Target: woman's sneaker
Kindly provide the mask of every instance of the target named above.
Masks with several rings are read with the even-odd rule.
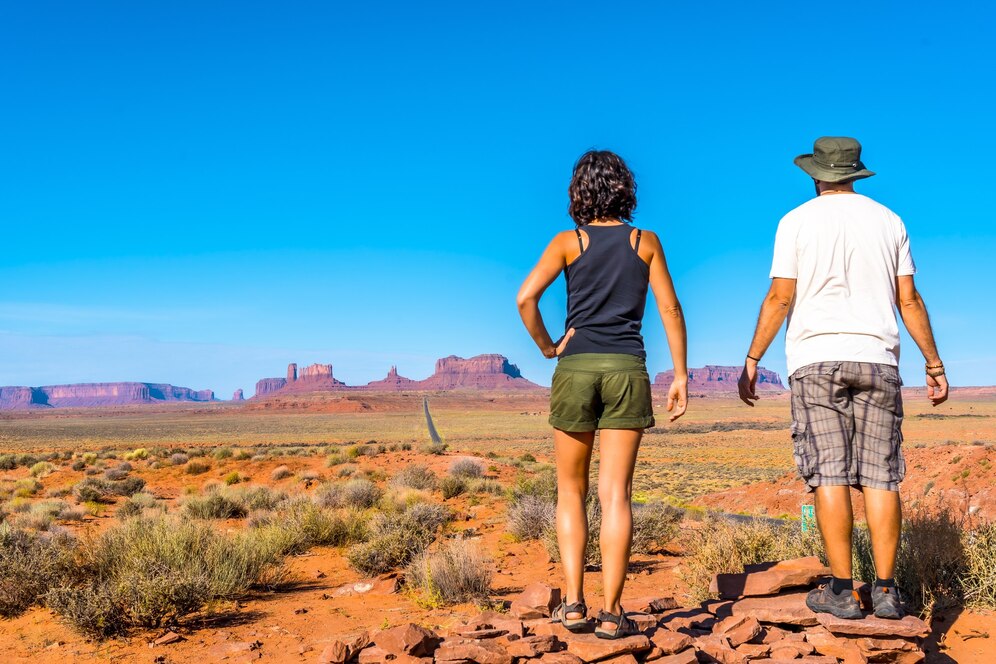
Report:
[[[905,614],[901,602],[901,598],[897,588],[893,587],[887,587],[873,586],[871,594],[872,598],[873,613],[877,617],[885,619],[892,619],[897,620],[903,618]]]
[[[863,615],[858,600],[854,591],[846,591],[838,595],[832,591],[828,583],[808,592],[806,604],[812,611],[819,613],[828,613],[843,619],[861,619]]]

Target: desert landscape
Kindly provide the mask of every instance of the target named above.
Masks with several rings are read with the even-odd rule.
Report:
[[[207,391],[97,387],[3,388],[5,409],[0,414],[0,553],[0,637],[5,661],[238,662],[686,662],[985,662],[991,650],[994,602],[996,397],[988,388],[957,390],[949,403],[932,410],[914,389],[908,394],[905,445],[908,474],[902,493],[909,521],[900,578],[918,615],[893,624],[867,617],[858,628],[819,620],[801,603],[806,589],[825,575],[818,535],[802,527],[801,507],[812,502],[793,473],[787,396],[778,375],[765,372],[763,398],[755,409],[745,408],[734,396],[735,367],[693,369],[690,413],[673,425],[661,417],[644,439],[634,484],[636,551],[623,603],[645,633],[610,643],[568,633],[548,618],[559,598],[557,554],[552,525],[555,490],[545,388],[527,381],[505,357],[441,358],[433,376],[416,382],[391,370],[385,380],[354,388],[334,379],[331,365],[289,366],[286,378],[260,380],[254,397],[220,401]],[[589,549],[588,600],[597,603],[600,582],[596,536]],[[868,545],[859,527],[856,573],[869,581]],[[589,517],[597,525],[599,508],[593,499]],[[657,388],[670,382],[667,373],[656,376]],[[429,418],[442,439],[430,437]]]

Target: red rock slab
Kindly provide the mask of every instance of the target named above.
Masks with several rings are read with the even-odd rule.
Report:
[[[655,649],[660,651],[661,656],[676,654],[689,648],[693,645],[693,639],[688,635],[666,629],[660,628],[650,634],[650,639]]]
[[[707,659],[704,661],[713,662],[717,662],[721,664],[745,664],[748,660],[747,656],[734,650],[731,646],[729,641],[725,636],[713,634],[701,637],[695,641],[695,646]]]
[[[819,655],[815,655],[794,659],[785,659],[765,658],[752,660],[751,664],[838,664],[836,658]]]
[[[819,654],[834,657],[843,661],[843,664],[867,664],[868,659],[857,646],[854,640],[837,637],[821,626],[808,628],[806,635],[806,640]]]
[[[539,635],[537,636],[528,636],[508,643],[505,647],[506,651],[513,657],[530,658],[536,658],[543,654],[560,650],[560,642],[556,636],[552,635]]]
[[[732,605],[732,615],[751,615],[759,621],[764,623],[787,624],[806,626],[818,625],[817,615],[805,605],[806,593],[791,593],[766,597],[752,597],[739,600]]]
[[[153,646],[164,646],[184,640],[182,636],[172,631],[169,631],[153,641]]]
[[[728,617],[716,624],[713,630],[715,634],[720,634],[726,636],[734,648],[751,640],[760,635],[762,631],[762,626],[753,616],[743,614]]]
[[[551,616],[552,612],[561,601],[561,593],[559,588],[554,588],[539,581],[526,587],[512,602],[510,608],[511,615],[521,620],[542,618]]]
[[[438,645],[440,640],[436,633],[410,622],[409,624],[377,632],[372,637],[372,642],[378,647],[396,656],[407,655],[418,657],[424,657],[431,656]]]
[[[345,664],[351,656],[348,646],[341,641],[337,640],[323,649],[318,658],[318,664]]]
[[[631,654],[628,653],[621,655],[602,660],[603,663],[608,664],[638,664],[638,660]]]
[[[360,651],[357,657],[358,664],[379,664],[388,661],[389,654],[387,651],[375,646],[371,646]]]
[[[913,641],[900,638],[874,638],[866,637],[852,640],[860,650],[870,657],[877,653],[886,652],[912,652],[920,650],[919,646]]]
[[[728,600],[706,600],[699,606],[704,610],[708,612],[720,620],[730,616],[731,614],[732,601]]]
[[[643,597],[627,601],[627,606],[629,606],[634,610],[639,612],[655,614],[679,608],[678,602],[672,597],[658,597],[653,596],[649,597]]]
[[[832,633],[856,636],[885,637],[897,637],[910,638],[927,636],[931,631],[926,623],[915,616],[909,615],[899,620],[891,620],[878,618],[874,616],[867,616],[859,620],[849,620],[838,618],[830,614],[822,613],[818,615],[818,622]]]
[[[451,629],[449,634],[467,639],[492,639],[508,634],[506,630],[490,628],[482,628],[478,629],[468,626],[462,626]]]
[[[641,632],[647,632],[647,631],[657,627],[658,621],[657,616],[645,613],[635,612],[627,612],[627,618],[633,621]]]
[[[526,634],[522,621],[510,617],[506,614],[503,614],[488,610],[483,612],[471,620],[466,625],[475,629],[486,628],[504,630],[510,635],[522,636]]]
[[[763,644],[744,643],[735,648],[737,652],[742,654],[750,660],[764,658],[768,657],[771,650],[769,645]]]
[[[698,660],[695,648],[689,648],[678,653],[653,659],[656,664],[697,664]],[[648,657],[647,661],[651,661]]]
[[[445,662],[462,663],[470,661],[479,664],[513,664],[513,658],[504,648],[490,641],[478,641],[465,640],[452,642],[444,641],[435,651],[435,662],[441,663]]]
[[[787,588],[810,585],[819,579],[829,575],[829,570],[815,557],[811,557],[779,562],[746,566],[743,574],[718,574],[713,577],[710,588],[710,592],[719,594],[722,598],[733,599],[744,597],[762,596],[775,594]]]
[[[566,640],[568,652],[575,655],[585,662],[595,662],[619,655],[650,650],[652,646],[648,637],[641,634],[612,640],[608,639],[601,639],[591,634],[577,634]]]
[[[576,635],[566,629],[560,621],[539,620],[529,621],[524,623],[527,632],[532,635],[552,635],[563,641],[567,641],[569,638],[573,638]],[[593,631],[593,625],[590,630]]]
[[[794,659],[813,654],[815,650],[813,645],[804,641],[794,641],[784,640],[780,642],[770,644],[770,658],[775,659]]]
[[[583,664],[583,660],[574,655],[567,652],[558,652],[554,653],[544,653],[537,661],[546,664]]]

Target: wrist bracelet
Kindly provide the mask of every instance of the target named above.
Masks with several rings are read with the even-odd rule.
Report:
[[[946,375],[946,374],[943,368],[938,369],[926,370],[926,375],[930,377],[935,378]]]
[[[756,358],[748,354],[746,357],[751,360],[756,361],[754,362],[760,363],[761,359],[760,358]]]
[[[944,366],[943,362],[941,362],[936,365],[925,364],[926,369],[930,370],[931,369],[935,369],[944,368]]]

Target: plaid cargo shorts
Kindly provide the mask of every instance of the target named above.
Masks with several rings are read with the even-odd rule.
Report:
[[[838,361],[811,364],[798,369],[790,378],[794,456],[800,475],[811,491],[820,486],[844,485],[896,491],[905,474],[901,427],[903,419],[901,383],[897,367],[883,364]]]

